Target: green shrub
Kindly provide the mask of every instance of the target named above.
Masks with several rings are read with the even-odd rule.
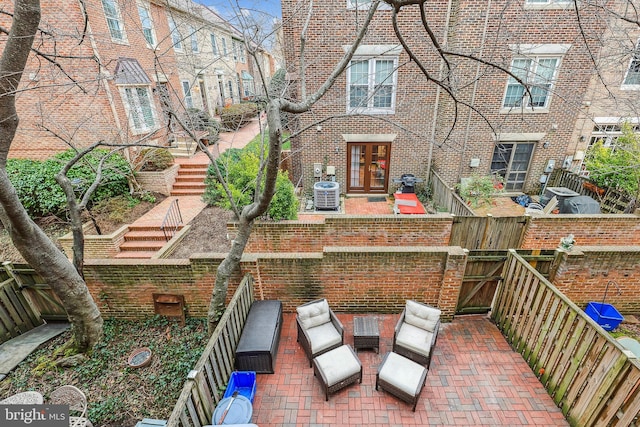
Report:
[[[173,156],[169,150],[165,148],[145,148],[140,151],[134,162],[137,166],[136,169],[142,171],[161,171],[166,169],[173,165],[174,161]]]
[[[258,173],[260,162],[261,135],[259,135],[243,149],[233,149],[225,151],[216,161],[217,165],[229,188],[234,199],[240,208],[252,203],[255,193],[256,178]],[[298,207],[298,200],[295,194],[295,189],[285,172],[279,171],[276,181],[276,191],[270,204],[266,217],[276,220],[289,219],[296,219]],[[232,208],[222,185],[217,179],[214,168],[210,165],[205,182],[207,186],[203,198],[206,203],[228,209]]]
[[[66,211],[66,198],[62,190],[55,180],[55,176],[74,155],[74,150],[68,150],[42,162],[38,161],[11,159],[7,161],[7,173],[22,203],[30,216],[36,218],[51,215],[60,215]],[[127,176],[131,173],[129,165],[125,159],[119,154],[111,154],[104,165],[101,183],[94,192],[90,200],[93,203],[116,196],[129,193]],[[84,194],[95,178],[95,171],[101,158],[110,152],[106,150],[96,150],[87,155],[69,171],[68,176],[74,185],[76,193],[79,198]]]
[[[249,120],[257,115],[259,108],[257,104],[253,103],[244,103],[240,104],[234,104],[223,108],[220,114],[221,120],[221,125],[224,129],[235,130],[245,125]]]

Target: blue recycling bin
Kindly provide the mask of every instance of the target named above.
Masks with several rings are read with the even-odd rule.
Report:
[[[624,318],[613,305],[609,304],[594,302],[589,302],[584,310],[586,314],[600,325],[604,330],[609,331],[613,330],[621,323]]]
[[[234,371],[231,375],[226,389],[223,398],[231,397],[235,391],[249,399],[251,403],[253,403],[256,391],[256,371]]]

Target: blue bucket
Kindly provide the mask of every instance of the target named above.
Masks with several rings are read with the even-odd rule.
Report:
[[[610,331],[614,329],[621,323],[624,318],[613,305],[595,302],[589,302],[584,310],[586,314],[600,325],[605,331]]]

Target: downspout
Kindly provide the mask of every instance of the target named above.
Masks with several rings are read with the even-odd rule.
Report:
[[[436,127],[438,116],[439,104],[439,100],[441,93],[441,88],[438,84],[436,91],[436,95],[434,105],[431,134],[427,161],[426,178],[427,186],[430,184],[431,166],[433,155],[433,151],[435,143]],[[442,45],[447,47],[448,40],[448,36],[451,14],[453,0],[449,0],[448,2],[446,19],[444,29],[443,41]],[[439,70],[439,79],[441,80],[443,76],[443,71],[445,64],[444,59],[441,59]]]
[[[469,136],[471,119],[473,111],[470,108],[469,110],[464,137],[458,174],[458,177],[462,177],[464,156],[466,152],[467,144]],[[479,58],[482,58],[486,40],[489,16],[492,0],[488,0],[487,4],[487,8],[481,43],[480,47]],[[475,102],[481,66],[481,62],[478,62],[476,72],[471,101],[471,106],[475,106]]]
[[[88,13],[82,0],[78,0],[81,11],[86,18],[87,35],[90,41],[93,54],[98,61],[99,69],[99,79],[103,84],[106,96],[112,113],[114,118],[115,126],[119,135],[122,135],[122,128],[109,85],[107,79],[109,75],[109,71],[103,66],[94,36],[93,35],[88,17]],[[123,150],[124,153],[127,160],[130,161],[130,155],[129,150]]]

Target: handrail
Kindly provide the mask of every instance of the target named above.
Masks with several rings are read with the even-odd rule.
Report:
[[[168,241],[174,236],[183,222],[177,198],[172,201],[160,227],[164,234],[165,240]]]

